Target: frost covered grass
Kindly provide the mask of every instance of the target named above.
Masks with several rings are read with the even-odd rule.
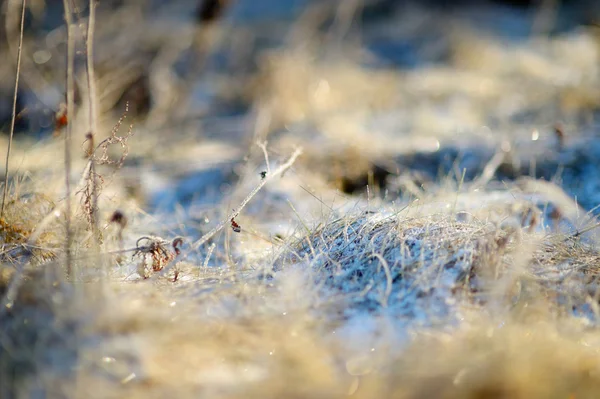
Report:
[[[61,283],[55,267],[47,263],[44,273],[28,274],[13,307],[4,318],[4,359],[10,359],[7,369],[23,378],[28,389],[58,389],[68,396],[78,392],[93,397],[104,397],[107,391],[117,396],[207,395],[217,397],[335,397],[353,393],[361,397],[385,396],[400,397],[474,397],[493,395],[519,397],[565,395],[592,397],[598,386],[598,336],[592,299],[597,295],[595,279],[589,269],[599,255],[591,249],[570,242],[552,241],[533,243],[537,237],[512,235],[489,224],[448,221],[448,216],[409,218],[399,214],[366,213],[327,223],[285,250],[291,259],[274,258],[275,269],[237,267],[181,268],[182,277],[176,284],[167,279],[123,283],[116,279],[108,285],[108,295],[92,282],[79,284],[80,293]],[[77,376],[69,376],[68,367],[78,367]]]
[[[509,26],[529,27],[529,17],[506,9],[445,11],[396,4],[389,12],[353,23],[362,14],[348,2],[311,3],[294,15],[250,16],[245,0],[224,10],[196,10],[197,3],[183,0],[156,7],[141,1],[113,7],[98,5],[94,49],[98,116],[91,146],[88,85],[77,85],[75,114],[68,117],[72,134],[72,223],[66,227],[62,138],[17,137],[12,148],[8,199],[0,224],[0,397],[200,397],[233,398],[331,397],[464,398],[595,398],[600,388],[600,353],[597,220],[599,159],[595,114],[598,108],[598,39],[593,28],[578,27],[545,35],[507,39],[512,28],[482,31],[480,19],[502,14]],[[31,89],[22,91],[31,130],[42,129],[52,118],[32,104],[33,96],[53,109],[60,109],[65,37],[64,23],[51,20],[52,7],[30,11],[55,29],[25,31],[23,77]],[[64,244],[68,229],[72,238],[71,274],[67,276]],[[86,69],[76,63],[75,81],[86,82]],[[74,18],[86,27],[84,6]],[[10,59],[12,43],[1,51]],[[83,52],[84,39],[74,43]]]

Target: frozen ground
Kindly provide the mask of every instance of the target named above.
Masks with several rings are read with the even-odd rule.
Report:
[[[234,1],[215,22],[197,21],[197,1],[177,1],[101,2],[97,10],[95,63],[99,106],[99,140],[114,132],[127,143],[110,145],[106,154],[114,161],[127,154],[121,168],[99,164],[101,187],[98,206],[101,240],[96,240],[87,221],[85,140],[89,106],[81,35],[76,44],[77,113],[69,118],[73,126],[74,246],[73,277],[65,278],[63,132],[55,131],[54,115],[63,101],[65,32],[59,4],[32,2],[27,19],[17,133],[10,162],[10,195],[2,222],[2,267],[0,271],[0,397],[247,397],[550,398],[595,398],[600,389],[600,354],[597,215],[600,202],[600,144],[596,119],[600,102],[599,40],[592,3],[573,1],[562,7],[511,8],[496,4],[425,8],[400,1]],[[15,59],[18,2],[3,3],[6,41],[1,49],[4,59]],[[0,129],[8,131],[14,66],[1,64]],[[86,29],[87,7],[82,2],[76,14],[80,36]],[[128,107],[118,132],[112,129]]]

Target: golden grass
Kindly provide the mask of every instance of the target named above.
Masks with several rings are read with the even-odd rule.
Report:
[[[96,35],[100,121],[97,141],[109,135],[114,122],[111,108],[135,74],[132,65],[146,65],[153,105],[146,120],[141,114],[128,145],[131,151],[121,171],[99,170],[105,178],[98,204],[104,254],[90,250],[92,236],[83,217],[85,198],[76,192],[73,260],[77,275],[65,281],[61,248],[65,234],[61,210],[64,203],[58,140],[17,140],[12,157],[16,176],[29,174],[23,185],[13,187],[4,218],[0,219],[2,254],[0,280],[0,398],[33,396],[159,398],[165,397],[258,398],[596,398],[600,389],[598,253],[594,229],[578,236],[577,230],[597,223],[573,198],[572,188],[586,192],[582,183],[526,179],[498,182],[484,177],[466,182],[456,161],[422,184],[414,170],[414,154],[441,155],[446,148],[475,152],[475,175],[512,166],[518,178],[529,161],[563,163],[574,171],[584,155],[588,166],[596,167],[585,120],[598,108],[597,38],[588,30],[509,44],[447,23],[448,61],[410,70],[365,67],[366,56],[342,51],[326,40],[263,54],[257,70],[240,77],[215,72],[217,100],[231,99],[252,104],[256,118],[207,117],[208,121],[180,117],[194,90],[169,70],[190,49],[183,48],[193,29],[152,26],[140,16],[139,26],[130,26],[139,4],[117,10],[108,24],[100,7]],[[226,165],[235,172],[210,185],[223,196],[221,203],[203,203],[176,196],[179,184],[189,176]],[[138,279],[140,256],[132,257],[141,236],[162,237],[167,244],[182,235],[181,256],[169,248],[160,266]],[[83,103],[73,120],[74,181],[86,180],[84,149],[87,105]],[[169,189],[182,203],[167,209],[149,209],[160,192]],[[281,177],[272,173],[299,144],[305,152]],[[554,124],[559,117],[566,119],[566,148],[557,148]],[[232,47],[245,45],[250,27],[231,27]],[[129,221],[121,230],[108,219],[119,208]],[[373,186],[375,167],[385,169],[378,192]],[[357,185],[354,197],[337,192],[349,183]],[[485,157],[498,151],[506,156],[495,164]],[[254,144],[268,138],[267,156]],[[124,152],[119,148],[107,154],[117,161]],[[396,173],[406,179],[393,185]],[[135,64],[123,61],[136,53]],[[235,233],[231,218],[241,227]],[[104,275],[101,263],[111,265]]]

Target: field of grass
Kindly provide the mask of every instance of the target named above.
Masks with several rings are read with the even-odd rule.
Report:
[[[0,49],[0,148],[9,150],[0,225],[0,398],[474,398],[600,398],[600,210],[600,147],[598,118],[600,106],[600,10],[592,1],[542,2],[528,8],[468,1],[446,7],[390,0],[83,1],[45,1],[0,1],[3,38]],[[18,60],[17,102],[12,120],[13,93]],[[21,6],[25,5],[24,31],[20,55]]]

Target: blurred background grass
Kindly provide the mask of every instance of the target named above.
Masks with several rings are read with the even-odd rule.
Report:
[[[579,232],[594,224],[600,197],[600,143],[598,139],[600,6],[593,0],[488,1],[312,0],[150,1],[98,1],[94,60],[99,108],[98,140],[109,136],[120,117],[126,116],[118,135],[134,124],[125,147],[111,145],[107,155],[116,160],[127,152],[122,168],[100,164],[101,186],[98,206],[102,253],[95,251],[81,191],[75,196],[74,245],[76,276],[64,278],[62,205],[64,201],[63,128],[56,123],[64,103],[66,34],[61,1],[28,1],[15,142],[9,169],[10,198],[2,222],[0,341],[0,397],[244,397],[553,398],[596,398],[600,388],[596,231]],[[67,117],[73,128],[73,185],[84,175],[89,100],[85,66],[88,3],[74,0],[76,113]],[[0,31],[0,141],[7,146],[21,1],[2,1]],[[176,256],[170,242],[182,235],[185,255],[168,275],[142,280],[141,258],[109,252],[134,247],[142,236],[161,236],[165,259]],[[300,145],[305,151],[281,179],[275,175],[236,218],[242,233],[232,231],[227,215]],[[226,228],[198,248],[191,245],[224,219]],[[126,216],[127,224],[110,223],[116,209]],[[44,231],[31,243],[41,224]]]

